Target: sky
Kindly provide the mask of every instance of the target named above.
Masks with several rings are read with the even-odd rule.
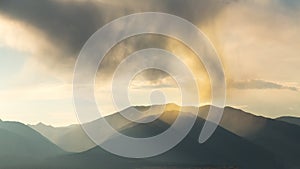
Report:
[[[75,62],[83,45],[94,32],[109,22],[122,16],[140,12],[164,12],[179,16],[191,22],[204,32],[215,47],[223,65],[227,84],[226,97],[226,105],[242,109],[258,115],[274,118],[282,116],[295,116],[300,117],[300,30],[300,2],[296,0],[190,0],[183,1],[177,0],[142,0],[138,1],[130,0],[119,1],[115,0],[45,0],[41,1],[27,0],[0,0],[0,119],[18,121],[28,124],[35,124],[39,122],[59,126],[78,123],[73,103],[72,88],[72,81]],[[164,49],[180,56],[186,65],[191,68],[199,84],[199,91],[200,105],[210,103],[210,89],[209,78],[203,64],[197,60],[195,54],[179,42],[173,39],[156,35],[144,35],[129,38],[116,45],[105,57],[99,69],[99,75],[96,79],[96,94],[97,102],[101,104],[100,110],[107,114],[113,113],[115,109],[111,106],[109,90],[112,75],[115,69],[125,57],[135,51],[152,47]],[[162,71],[148,70],[137,75],[132,81],[130,88],[130,99],[133,105],[143,105],[152,104],[149,96],[154,89],[164,91],[168,102],[178,102],[178,87],[172,77]],[[171,60],[167,66],[172,66]]]

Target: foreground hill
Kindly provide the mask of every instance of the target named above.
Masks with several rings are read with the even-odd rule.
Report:
[[[0,168],[7,168],[16,166],[20,168],[20,165],[25,167],[26,166],[30,166],[33,164],[35,165],[42,162],[46,159],[52,157],[64,154],[66,153],[62,150],[40,134],[29,127],[21,123],[15,122],[4,122],[0,121]]]

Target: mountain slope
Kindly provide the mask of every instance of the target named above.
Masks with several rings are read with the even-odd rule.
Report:
[[[96,146],[89,138],[83,130],[80,125],[72,125],[64,127],[53,127],[40,123],[36,125],[29,125],[29,128],[30,127],[38,132],[55,144],[64,150],[70,152],[81,152],[87,150]]]
[[[15,122],[0,122],[0,168],[7,168],[10,166],[20,166],[20,165],[24,166],[29,165],[36,164],[45,159],[56,156],[60,155],[65,154],[62,150],[48,140],[37,132],[33,130],[27,126],[21,123]]]
[[[284,117],[280,117],[275,120],[283,121],[288,123],[293,124],[300,126],[300,118],[298,117],[282,116]]]
[[[226,107],[224,111],[220,126],[244,138],[253,143],[261,146],[265,148],[276,155],[277,159],[285,163],[285,168],[300,168],[300,163],[299,159],[300,155],[300,127],[295,125],[280,121],[250,114],[238,109],[235,109],[230,107]],[[199,116],[206,118],[209,106],[204,106],[199,109]]]
[[[257,169],[271,169],[282,168],[280,162],[277,162],[273,155],[268,151],[263,148],[252,143],[236,135],[231,133],[220,127],[216,131],[214,135],[204,144],[199,144],[197,140],[204,121],[200,118],[198,118],[192,130],[182,142],[169,151],[161,155],[151,158],[136,160],[138,159],[132,159],[122,158],[111,154],[98,147],[96,147],[88,151],[63,157],[55,160],[59,160],[64,164],[69,163],[64,167],[71,167],[83,168],[87,166],[90,168],[96,168],[100,166],[109,169],[120,168],[127,169],[134,168],[157,167],[161,167],[170,168],[174,166],[187,167],[216,166],[237,166],[237,168],[250,169],[256,168]],[[163,122],[165,121],[160,119],[153,122],[145,124],[128,124],[128,127],[125,127],[120,131],[124,134],[136,137],[146,137],[158,134],[168,128],[170,124]],[[170,112],[165,112],[163,116],[168,117],[173,116],[179,112],[173,111],[168,111]],[[119,139],[115,137],[110,137],[110,139]]]
[[[88,150],[96,146],[96,145],[86,134],[80,125],[72,125],[64,127],[53,127],[40,123],[36,125],[30,125],[28,126],[40,133],[45,137],[49,139],[52,142],[57,145],[64,150],[70,152],[80,152]],[[105,121],[106,120],[110,123],[118,130],[127,125],[131,123],[131,122],[124,118],[122,118],[122,114],[116,113],[105,117]],[[105,122],[104,121],[103,117],[99,119],[94,121],[86,124],[84,125],[92,125],[96,123],[98,123],[97,124]],[[112,133],[102,133],[103,135],[103,141],[112,135]],[[134,107],[142,111],[148,109],[148,107],[140,106],[138,106]],[[129,114],[131,111],[132,107],[129,108],[124,110],[122,111]],[[162,106],[153,106],[158,109]],[[143,116],[150,115],[148,114],[147,114]]]
[[[247,141],[274,154],[277,161],[284,163],[283,168],[290,169],[299,168],[300,164],[298,158],[300,155],[300,127],[292,124],[255,115],[236,109],[230,107],[226,107],[221,121],[220,126],[230,132],[241,137]],[[132,129],[137,125],[125,119],[118,112],[105,118],[114,128],[120,131],[127,131],[126,129],[132,131],[136,131]],[[79,140],[84,139],[88,139],[86,135],[81,135],[77,140],[72,138],[67,135],[60,137],[66,142],[65,140],[70,140],[74,143],[73,146],[81,143]],[[171,124],[176,116],[176,112],[167,116],[161,116],[160,118],[164,123]],[[199,118],[205,119],[210,106],[204,106],[199,108]],[[180,107],[173,104],[168,104],[164,113],[178,111]],[[149,127],[144,126],[147,132],[140,132],[144,136],[154,131],[162,131],[162,129],[158,128],[149,130]],[[105,141],[112,136],[112,133],[106,133],[102,133],[103,141]],[[87,124],[88,125],[93,125],[93,123],[103,123],[103,118]],[[136,107],[143,110],[147,110],[149,107]],[[73,129],[72,133],[76,135],[77,131]],[[130,136],[132,132],[126,132]],[[138,132],[133,132],[134,136]],[[148,116],[150,114],[147,114],[142,117]],[[83,141],[82,145],[86,144]],[[89,146],[93,147],[94,144]]]

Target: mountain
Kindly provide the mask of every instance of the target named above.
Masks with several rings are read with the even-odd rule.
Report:
[[[224,146],[232,148],[232,157],[231,157],[228,149],[221,151],[226,153],[225,157],[220,156],[219,162],[223,159],[232,158],[235,154],[237,159],[232,165],[237,164],[244,164],[240,158],[244,159],[243,154],[249,154],[249,158],[256,158],[252,157],[254,153],[236,152],[243,149],[238,145],[240,144],[255,150],[259,154],[269,154],[262,157],[256,156],[266,160],[266,156],[273,159],[277,162],[283,164],[282,169],[290,169],[299,168],[300,164],[298,157],[300,157],[300,148],[299,144],[300,140],[300,127],[289,123],[254,115],[241,110],[230,107],[225,107],[220,126],[217,131],[213,136],[219,140],[223,140],[223,137],[230,138],[229,140],[241,140],[235,146],[224,144]],[[77,125],[73,125],[79,127],[75,130],[70,130],[69,134],[65,134],[60,137],[63,142],[68,142],[65,140],[70,140],[72,146],[79,144],[87,149],[82,148],[81,150],[88,150],[87,152],[73,154],[57,160],[66,159],[70,161],[76,161],[77,167],[86,162],[80,160],[81,158],[94,165],[100,165],[99,162],[103,162],[101,159],[105,159],[104,162],[109,158],[113,159],[118,158],[97,147],[93,148],[95,144],[86,145],[86,142],[81,142],[78,140],[89,139],[85,134],[78,134],[79,128],[83,133],[83,130]],[[120,114],[120,113],[116,113],[111,115],[86,124],[87,125],[102,124],[105,119],[117,130],[131,136],[139,135],[148,136],[153,132],[162,131],[166,128],[151,124],[147,125],[139,125],[126,119]],[[174,104],[168,104],[164,111],[167,116],[161,116],[158,123],[167,125],[171,124],[179,111],[182,108]],[[181,157],[176,159],[185,159],[180,154],[185,154],[186,158],[192,156],[193,152],[189,151],[180,153],[173,153],[173,149],[172,152],[166,154],[160,158],[171,162],[175,159],[171,158],[169,154],[177,154],[172,157]],[[210,106],[204,106],[199,108],[198,128],[203,123],[203,119],[205,119]],[[155,113],[147,111],[150,108],[146,106],[140,106],[136,107],[133,107],[145,112],[140,118],[146,118],[155,115]],[[191,139],[180,144],[180,150],[189,149],[187,145],[196,145]],[[102,133],[103,141],[104,142],[113,137],[112,133],[105,132],[107,133]],[[209,151],[214,151],[213,147],[220,147],[224,149],[219,142],[215,141],[218,144],[210,147]],[[122,111],[122,114],[126,114],[131,113],[131,107]],[[208,150],[208,148],[200,144],[199,150]],[[205,157],[196,154],[196,156],[200,156],[195,161],[202,159]],[[223,164],[216,161],[211,161],[211,164]],[[186,159],[185,163],[192,163],[194,162]],[[73,139],[74,134],[79,137],[77,139]],[[149,160],[155,163],[158,159]],[[119,160],[122,161],[115,164],[123,164],[123,160]],[[196,166],[203,165],[199,161]],[[214,145],[212,144],[206,143],[203,145]],[[254,162],[254,164],[264,164],[260,162],[258,163]],[[57,128],[52,129],[57,133]],[[86,147],[91,147],[90,151]],[[126,166],[127,164],[128,160],[125,160]],[[45,129],[45,133],[49,132]],[[258,166],[253,167],[258,169]],[[194,140],[197,140],[195,136]],[[160,107],[159,105],[155,107]],[[210,158],[205,159],[209,160]]]
[[[184,140],[172,149],[161,155],[155,157],[143,159],[129,159],[120,157],[109,153],[99,147],[94,148],[85,152],[64,156],[54,160],[59,162],[51,165],[55,168],[57,164],[64,163],[65,168],[71,168],[75,167],[80,168],[97,168],[100,166],[107,169],[113,169],[120,168],[124,169],[139,168],[174,168],[174,166],[182,168],[198,168],[210,166],[221,167],[232,167],[247,169],[271,169],[282,168],[280,161],[278,161],[272,153],[260,146],[254,144],[220,127],[216,131],[212,137],[207,142],[203,144],[198,143],[198,138],[202,127],[204,123],[204,119],[198,118],[196,121],[194,126],[188,136],[184,138]],[[123,134],[136,137],[146,137],[158,134],[170,127],[169,120],[177,116],[178,111],[167,111],[157,120],[153,122],[145,124],[132,123],[128,124],[120,130]],[[113,136],[105,141],[110,141],[114,139],[118,139],[118,137]],[[115,116],[120,117],[117,113]]]
[[[64,127],[54,127],[40,123],[36,125],[27,125],[38,132],[55,144],[64,150],[68,152],[80,152],[88,150],[96,146],[96,145],[86,134],[83,130],[81,126],[76,124]],[[127,125],[131,123],[129,120],[122,118],[122,114],[117,113],[104,117],[86,124],[86,125],[90,125],[102,123],[106,120],[114,126],[118,130]],[[137,106],[133,108],[137,108],[141,111],[143,111],[148,113],[143,113],[143,117],[148,116],[152,113],[147,111],[149,107],[145,106]],[[102,133],[103,141],[104,141],[112,135],[112,133]],[[128,114],[132,112],[133,106],[123,110],[123,113]],[[154,105],[152,110],[156,111],[157,110],[162,108],[162,105]]]
[[[80,125],[72,125],[64,127],[54,127],[40,123],[36,125],[29,125],[29,128],[30,127],[38,132],[55,144],[64,150],[68,152],[81,152],[92,148],[96,146],[94,142],[92,142],[83,130]]]
[[[1,121],[0,124],[0,168],[8,168],[16,166],[18,167],[22,166],[26,169],[26,166],[36,165],[46,159],[52,157],[67,154],[40,134],[29,127],[21,123],[15,122],[11,122]]]
[[[283,121],[288,123],[293,124],[300,126],[300,118],[298,117],[282,116],[284,117],[280,117],[275,120]]]
[[[255,144],[265,148],[274,154],[279,161],[283,161],[286,168],[300,168],[300,163],[299,159],[300,155],[300,127],[295,125],[280,121],[259,116],[256,116],[238,109],[236,109],[229,107],[225,107],[224,111],[220,126],[226,129],[231,132],[236,134],[242,137]],[[204,106],[199,109],[199,117],[206,117],[210,106]]]

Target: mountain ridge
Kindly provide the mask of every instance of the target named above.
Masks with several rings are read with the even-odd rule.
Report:
[[[60,155],[68,154],[62,150],[56,145],[51,142],[46,138],[39,133],[24,124],[17,122],[12,122],[2,121],[0,124],[0,164],[0,168],[13,168],[15,167],[35,165],[39,163],[48,158]]]
[[[120,168],[121,165],[124,169],[134,168],[142,166],[147,167],[160,167],[164,166],[167,168],[171,166],[180,166],[184,167],[199,166],[208,166],[213,164],[217,166],[238,166],[247,169],[251,169],[254,167],[258,169],[264,169],[271,168],[273,169],[280,168],[281,164],[276,161],[272,154],[263,148],[252,143],[220,127],[218,127],[215,134],[205,144],[199,144],[198,139],[197,138],[204,123],[204,119],[198,118],[190,133],[177,145],[172,149],[167,152],[155,157],[137,160],[122,158],[107,152],[99,147],[96,147],[81,153],[75,154],[68,156],[62,157],[61,160],[65,161],[77,161],[77,166],[83,165],[81,166],[89,165],[90,168],[101,165],[102,167],[109,168]],[[128,128],[121,130],[122,133],[130,136],[139,137],[147,137],[151,135],[155,135],[166,129],[170,125],[160,120],[156,120],[146,124],[138,124],[132,125]],[[110,139],[116,139],[118,138],[112,137]],[[87,161],[82,159],[91,159]]]
[[[227,131],[236,135],[258,146],[275,155],[278,161],[283,161],[284,165],[283,169],[284,168],[291,168],[300,166],[300,163],[297,157],[300,156],[300,148],[298,144],[300,141],[299,134],[300,136],[300,127],[295,125],[284,122],[274,119],[266,118],[262,116],[257,116],[239,109],[237,109],[230,107],[225,107],[224,110],[223,116],[220,122],[219,126]],[[136,125],[123,117],[120,113],[116,113],[111,115],[104,118],[95,120],[94,122],[102,123],[106,119],[113,127],[119,131],[125,130],[129,128],[134,128]],[[165,112],[174,112],[165,117],[160,115],[160,119],[171,124],[174,119],[179,112],[178,109],[182,107],[172,104],[164,110],[169,110]],[[198,108],[198,116],[202,119],[206,119],[207,115],[210,105],[206,105]],[[81,151],[82,152],[88,151],[92,149],[96,146],[85,134],[85,139],[87,139],[93,143],[91,144]],[[113,133],[106,133],[102,133],[103,137],[103,141],[105,141],[111,137]],[[78,142],[74,139],[68,139],[78,144],[83,145],[85,142]],[[145,106],[139,108],[145,110],[145,111],[149,109]],[[89,125],[93,125],[93,121],[87,124]],[[81,132],[85,132],[80,128]],[[72,131],[76,133],[76,130]],[[76,151],[80,154],[80,151]],[[126,134],[130,134],[130,132]]]
[[[285,122],[292,124],[294,124],[300,126],[300,117],[287,116],[283,116],[275,119],[277,120]]]

